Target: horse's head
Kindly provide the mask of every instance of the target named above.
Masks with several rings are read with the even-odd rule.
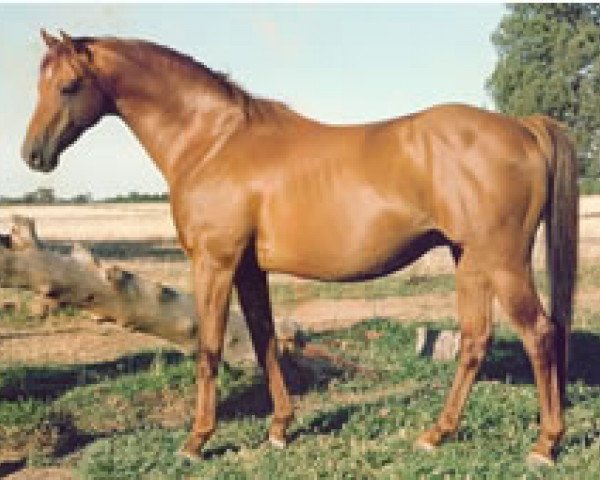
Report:
[[[44,172],[49,172],[57,166],[59,155],[70,145],[88,128],[97,122],[111,107],[111,101],[102,88],[94,72],[91,51],[85,43],[72,39],[61,31],[62,39],[55,38],[42,30],[40,35],[49,48],[41,63],[38,87],[38,103],[29,125],[22,149],[22,155],[25,162],[33,169]]]

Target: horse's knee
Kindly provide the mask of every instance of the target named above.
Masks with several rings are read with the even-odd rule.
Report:
[[[446,435],[454,432],[457,430],[459,423],[459,412],[455,411],[450,412],[443,412],[438,419],[437,424],[441,431]]]
[[[554,339],[556,328],[546,315],[539,315],[536,320],[533,330],[534,337],[535,337],[537,342],[540,346],[547,347],[552,345]]]

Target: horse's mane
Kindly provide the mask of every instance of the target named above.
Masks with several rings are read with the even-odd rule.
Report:
[[[79,37],[74,39],[76,45],[84,46],[92,43],[99,42],[116,48],[125,55],[141,63],[148,62],[160,62],[160,66],[170,70],[177,70],[180,74],[201,80],[215,88],[229,99],[239,104],[243,109],[248,118],[263,115],[269,111],[288,109],[285,105],[281,103],[257,98],[253,96],[229,78],[227,74],[213,70],[203,63],[190,56],[166,46],[143,40],[131,39],[122,39],[114,37]]]

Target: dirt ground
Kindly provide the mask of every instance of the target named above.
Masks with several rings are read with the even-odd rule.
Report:
[[[7,480],[72,480],[76,478],[73,474],[70,469],[54,467],[52,468],[27,468],[19,471],[7,477]]]
[[[129,331],[111,323],[98,323],[88,318],[73,318],[67,322],[61,321],[59,328],[46,321],[26,329],[0,327],[0,364],[22,363],[33,365],[64,364],[88,364],[112,360],[141,351],[150,351],[158,349],[169,350],[177,349],[176,345],[162,339],[142,333]],[[386,298],[373,300],[357,299],[317,299],[298,304],[292,308],[275,308],[275,317],[288,319],[299,325],[302,330],[315,332],[347,328],[366,319],[377,317],[391,318],[400,321],[430,321],[434,319],[456,318],[456,302],[454,293],[446,294],[426,294],[407,297]],[[600,311],[600,289],[587,289],[577,295],[577,311]],[[494,319],[496,323],[505,322],[506,318],[498,304],[494,304]]]
[[[15,330],[5,329],[0,335],[0,364],[17,364],[40,365],[59,364],[63,365],[74,364],[92,364],[100,362],[113,360],[124,356],[146,350],[167,349],[172,350],[175,346],[165,340],[141,333],[128,331],[116,326],[98,324],[92,321],[84,320],[78,320],[72,327],[50,328],[42,325],[38,328],[23,330]]]

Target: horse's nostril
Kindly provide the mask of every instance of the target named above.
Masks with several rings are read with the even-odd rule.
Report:
[[[29,160],[29,165],[35,168],[40,168],[43,162],[43,161],[41,153],[39,150],[34,150],[30,153],[29,157],[28,162]]]

